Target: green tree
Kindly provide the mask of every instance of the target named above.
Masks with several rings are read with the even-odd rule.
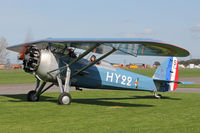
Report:
[[[153,65],[157,66],[156,67],[160,66],[160,62],[159,61],[155,61]]]

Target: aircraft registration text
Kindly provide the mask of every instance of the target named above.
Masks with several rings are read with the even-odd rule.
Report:
[[[118,74],[114,73],[107,72],[106,81],[107,82],[112,82],[113,84],[113,82],[121,84],[122,85],[129,86],[133,85],[131,84],[132,80],[132,77],[128,76],[128,77],[125,75]]]

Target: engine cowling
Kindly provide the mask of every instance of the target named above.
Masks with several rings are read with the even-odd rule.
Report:
[[[53,70],[58,69],[58,64],[57,60],[55,56],[51,51],[47,50],[41,50],[40,63],[40,65],[39,65],[37,70],[36,73],[42,80],[47,81],[52,81],[52,82],[56,80],[56,71],[55,71],[51,73],[48,73]]]

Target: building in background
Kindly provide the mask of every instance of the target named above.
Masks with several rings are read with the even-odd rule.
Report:
[[[2,70],[6,69],[6,64],[0,64],[0,70]]]

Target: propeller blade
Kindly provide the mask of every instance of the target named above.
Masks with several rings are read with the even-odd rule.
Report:
[[[28,46],[28,45],[25,44],[23,47],[23,48],[20,53],[19,56],[19,58],[17,59],[23,60],[24,58],[25,53]]]
[[[27,33],[25,40],[25,43],[21,51],[20,52],[18,59],[21,60],[23,60],[25,55],[26,50],[28,46],[27,43],[31,41],[33,37],[32,36],[31,31],[30,29]]]

